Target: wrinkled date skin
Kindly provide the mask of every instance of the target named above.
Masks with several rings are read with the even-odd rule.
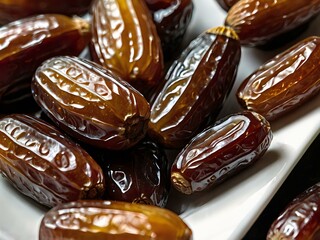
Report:
[[[266,240],[288,239],[303,240],[315,240],[319,239],[320,235],[320,224],[319,226],[320,218],[320,183],[318,183],[303,192],[288,204],[288,205],[278,217],[272,224],[268,232]]]
[[[235,3],[239,1],[240,0],[216,0],[219,5],[225,10],[228,11]]]
[[[149,103],[142,95],[126,82],[113,73],[90,61],[74,57],[63,56],[50,59],[46,61],[37,69],[32,82],[32,92],[36,101],[44,111],[59,127],[72,136],[81,141],[96,147],[114,150],[119,150],[131,147],[145,136],[150,113]]]
[[[246,168],[256,162],[265,152],[269,147],[272,140],[272,134],[270,126],[266,119],[259,114],[248,111],[232,114],[218,121],[212,126],[195,136],[177,156],[171,168],[171,181],[173,186],[179,191],[185,194],[191,194],[197,192],[206,190],[215,186],[235,174],[241,170]]]
[[[320,92],[320,38],[316,36],[312,36],[302,40],[290,48],[279,54],[265,63],[243,81],[236,92],[237,98],[240,104],[246,109],[258,112],[270,121],[275,120],[286,114],[286,113],[295,109]]]
[[[20,85],[20,82],[26,79],[30,80],[38,66],[45,60],[51,57],[59,55],[79,55],[88,44],[90,34],[88,21],[78,18],[71,18],[66,16],[54,14],[40,15],[13,22],[0,28],[0,71],[1,75],[0,84],[0,98],[9,87]]]
[[[107,0],[98,0],[93,3],[92,30],[92,40],[90,46],[91,54],[94,61],[115,72],[139,91],[146,97],[149,98],[150,92],[163,80],[164,65],[163,54],[159,37],[155,26],[153,22],[151,14],[144,1],[128,0],[117,1]]]
[[[154,22],[156,26],[158,34],[161,40],[162,47],[165,59],[171,59],[177,54],[186,31],[189,25],[192,18],[194,6],[192,0],[145,0],[149,9],[151,10]]]
[[[24,194],[41,204],[51,207],[61,203],[83,199],[92,199],[102,197],[105,187],[103,172],[99,165],[81,148],[76,144],[67,138],[55,128],[43,121],[27,115],[19,114],[11,114],[0,119],[0,171],[2,175],[6,177],[15,188]]]
[[[253,46],[265,44],[270,41],[275,37],[296,28],[301,25],[309,21],[319,13],[320,9],[320,0],[311,0],[307,2],[304,0],[297,0],[293,1],[289,0],[276,1],[264,0],[240,0],[229,9],[226,19],[225,24],[233,28],[239,36],[240,40],[243,45],[249,45]]]
[[[100,164],[105,174],[107,189],[106,194],[107,199],[155,205],[161,207],[165,207],[168,199],[170,184],[170,178],[168,172],[168,161],[164,152],[161,148],[151,141],[145,140],[127,151],[111,154],[108,152]]]
[[[83,14],[88,11],[92,0],[40,0],[42,1],[36,0],[0,0],[0,24],[6,24],[10,22],[34,15],[52,13],[57,14],[70,15],[68,16]]]
[[[241,51],[240,44],[232,29],[223,27],[218,27],[209,30],[199,36],[191,42],[181,55],[171,66],[166,77],[164,86],[159,92],[157,97],[152,101],[148,135],[155,141],[161,143],[164,147],[171,148],[182,148],[191,138],[205,127],[207,123],[214,120],[221,108],[234,83],[240,59]]]
[[[47,212],[44,216],[41,222],[39,234],[39,240],[47,240],[51,239],[60,240],[64,239],[99,240],[138,240],[143,239],[172,240],[192,240],[192,231],[179,216],[169,210],[162,208],[150,205],[130,203],[118,201],[78,201],[65,204],[56,207]]]

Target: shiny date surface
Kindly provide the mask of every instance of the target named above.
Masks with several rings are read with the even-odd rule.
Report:
[[[317,15],[320,11],[320,0],[313,0],[309,1],[301,0],[297,0],[293,1],[289,0],[276,1],[262,0],[240,0],[229,10],[224,24],[233,28],[239,36],[241,43],[245,45],[250,45],[252,46],[265,44],[277,36],[296,28],[301,25],[309,21]]]
[[[240,0],[216,0],[219,5],[225,10],[228,11],[235,3],[239,1]]]
[[[207,123],[213,121],[219,112],[234,83],[240,59],[241,53],[240,44],[232,29],[223,27],[218,27],[209,30],[199,36],[191,42],[181,55],[171,66],[166,76],[164,85],[151,105],[151,113],[148,132],[150,137],[164,146],[170,148],[181,148],[197,133],[204,128]]]
[[[150,140],[145,140],[125,152],[117,153],[106,153],[99,163],[105,174],[107,188],[106,193],[106,198],[114,200],[147,204],[155,205],[161,207],[165,207],[168,199],[170,184],[170,180],[168,172],[169,167],[167,158],[164,151],[158,146]]]
[[[61,203],[83,199],[88,199],[99,198],[103,195],[105,188],[104,178],[102,170],[98,164],[81,148],[76,144],[67,138],[55,128],[40,120],[27,115],[17,114],[13,114],[0,118],[0,171],[2,175],[6,177],[17,190],[41,204],[51,207]]]
[[[92,8],[92,38],[90,46],[90,51],[94,61],[115,72],[134,87],[147,97],[150,93],[161,81],[163,77],[164,65],[163,54],[159,37],[155,26],[153,22],[151,14],[144,1],[126,0],[120,1],[105,0],[101,1],[95,1]]]
[[[319,226],[320,218],[320,183],[317,183],[306,190],[290,202],[288,205],[278,217],[271,225],[267,235],[267,240],[287,239],[304,240],[314,240],[319,239],[320,235],[320,224]]]
[[[61,56],[49,59],[42,64],[37,70],[32,82],[32,92],[36,101],[44,111],[59,127],[72,136],[81,141],[94,146],[114,150],[118,150],[128,148],[135,144],[145,136],[150,113],[150,108],[148,103],[142,95],[127,83],[111,72],[90,61],[74,57]]]
[[[194,9],[194,5],[192,0],[176,0],[172,1],[164,0],[145,0],[149,9],[151,10],[154,22],[156,26],[158,34],[160,38],[165,59],[174,58],[178,53],[184,36],[189,25],[191,21]]]
[[[0,98],[8,88],[19,85],[21,81],[28,79],[31,81],[32,76],[39,65],[45,60],[51,57],[59,55],[79,55],[88,44],[90,35],[89,29],[89,25],[87,21],[79,18],[72,18],[61,15],[53,14],[39,15],[19,20],[6,25],[0,28],[0,72],[2,76],[0,80]]]
[[[262,65],[242,82],[236,93],[239,103],[245,108],[259,113],[270,121],[277,119],[300,106],[307,101],[320,92],[320,38],[316,36],[312,36],[302,40],[290,48],[279,54]]]
[[[39,234],[39,240],[43,240],[54,239],[58,240],[62,239],[103,240],[136,240],[140,239],[175,240],[192,240],[192,231],[178,215],[166,209],[149,205],[110,201],[77,201],[55,207],[45,214],[41,222]]]
[[[190,194],[209,189],[243,169],[251,165],[259,159],[266,151],[269,147],[273,136],[269,123],[260,115],[256,113],[247,111],[242,112],[230,115],[218,121],[212,126],[195,136],[177,156],[171,168],[171,181],[173,186],[179,191],[185,194]]]
[[[50,13],[68,15],[82,14],[86,13],[89,9],[92,0],[48,0],[39,2],[38,0],[0,0],[0,24],[6,24],[10,22],[34,15],[39,14],[45,14]]]

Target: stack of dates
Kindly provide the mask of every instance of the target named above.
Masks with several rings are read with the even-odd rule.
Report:
[[[260,29],[260,25],[269,19],[268,14],[250,7],[262,0],[240,0],[229,10],[224,26],[216,26],[200,34],[183,49],[181,43],[192,17],[194,6],[192,0],[66,0],[59,2],[48,1],[44,4],[0,0],[0,71],[2,75],[0,83],[0,172],[17,190],[50,209],[42,219],[39,235],[41,239],[192,239],[192,231],[178,215],[165,208],[171,187],[186,195],[210,189],[241,170],[255,163],[268,149],[272,140],[272,133],[269,121],[275,120],[317,94],[319,90],[319,37],[307,38],[263,65],[244,81],[236,93],[243,110],[218,119],[219,114],[235,82],[241,57],[241,46],[264,44],[280,34],[289,23],[292,29],[312,19],[320,10],[320,1],[313,1],[301,8],[302,0],[292,4],[288,1],[275,2],[270,8],[285,10],[276,12],[280,15],[302,15],[277,25],[267,25],[262,32],[251,29]],[[177,153],[174,159],[167,158],[167,149],[174,149]],[[251,13],[250,24],[245,24],[246,11]],[[289,74],[279,74],[287,69]]]

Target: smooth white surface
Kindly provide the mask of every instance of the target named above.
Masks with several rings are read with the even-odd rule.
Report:
[[[312,101],[281,119],[271,124],[274,133],[274,137],[271,146],[264,156],[253,166],[208,192],[190,196],[186,196],[173,192],[168,205],[172,209],[182,211],[181,216],[191,228],[194,234],[194,240],[208,240],[241,239],[245,234],[271,199],[311,143],[320,131],[320,96],[316,96]],[[23,196],[10,186],[6,180],[0,177],[0,240],[38,240],[38,230],[41,219],[46,209],[33,201]],[[218,26],[223,24],[226,13],[214,0],[194,0],[195,8],[193,19],[187,34],[186,43],[207,29]],[[242,80],[264,62],[287,47],[293,44],[293,42],[282,48],[271,52],[250,48],[243,48],[241,62],[236,83],[220,115],[223,116],[236,111],[240,109],[233,94]],[[320,18],[318,17],[310,26],[307,31],[302,35],[295,42],[309,35],[320,35]]]

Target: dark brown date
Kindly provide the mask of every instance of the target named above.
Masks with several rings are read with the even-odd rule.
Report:
[[[0,118],[0,173],[7,178],[14,187],[22,193],[42,204],[51,207],[61,203],[83,199],[92,199],[101,197],[104,193],[105,187],[103,172],[99,165],[80,147],[62,134],[57,129],[41,120],[26,115],[18,114],[13,114]]]
[[[235,3],[239,1],[240,0],[216,0],[219,5],[225,10],[228,11]]]
[[[166,209],[150,205],[138,204],[115,201],[77,201],[57,206],[45,214],[41,222],[39,234],[39,240],[46,240],[51,239],[60,240],[64,239],[99,240],[138,240],[143,239],[172,240],[192,240],[192,231],[178,215]]]
[[[45,60],[51,57],[59,55],[79,55],[88,43],[90,34],[89,29],[89,25],[87,21],[80,18],[72,18],[61,15],[54,14],[40,15],[13,22],[0,28],[0,71],[1,75],[0,84],[0,99],[4,92],[13,85],[17,86],[22,81],[26,79],[31,81],[32,76],[39,65]]]
[[[116,75],[100,66],[90,61],[74,57],[61,56],[50,59],[46,61],[37,69],[32,82],[32,92],[36,101],[44,111],[59,127],[72,136],[79,140],[96,147],[117,150],[128,148],[132,146],[145,136],[150,113],[150,108],[146,99],[130,85]]]
[[[149,98],[150,92],[160,83],[163,78],[164,65],[163,54],[159,37],[155,26],[153,22],[151,14],[144,1],[128,0],[117,1],[107,0],[102,1],[95,1],[93,5],[92,28],[92,40],[90,46],[91,54],[94,61],[109,69],[119,75],[123,79],[127,81],[147,98]]]
[[[244,108],[258,112],[270,121],[275,120],[300,106],[307,101],[320,92],[320,70],[319,66],[320,58],[320,37],[313,36],[302,40],[290,48],[279,54],[265,63],[244,80],[238,89],[236,94],[239,102]]]
[[[236,35],[231,28],[224,27],[218,27],[209,30],[195,38],[183,52],[179,58],[172,64],[166,76],[165,83],[163,87],[151,105],[151,113],[149,125],[149,136],[154,140],[169,148],[179,148],[184,147],[187,142],[207,125],[207,123],[213,121],[219,112],[234,83],[240,59],[241,52],[240,45]]]
[[[192,0],[145,0],[149,9],[151,10],[154,22],[156,26],[158,34],[160,38],[165,59],[169,59],[174,58],[179,51],[183,38],[189,25],[192,18],[194,6]]]
[[[240,0],[229,9],[225,22],[226,25],[232,27],[238,35],[242,44],[252,46],[265,44],[281,34],[289,31],[309,21],[317,15],[320,11],[320,0],[311,0],[307,2],[304,0],[297,0],[293,1],[289,0],[276,1],[262,0]]]
[[[88,11],[92,0],[48,0],[44,1],[32,0],[0,0],[0,25],[4,24],[27,17],[34,15],[41,14],[45,14],[52,13],[52,14],[75,15],[83,14]]]
[[[169,166],[168,161],[164,152],[161,148],[151,141],[145,140],[128,150],[118,153],[106,153],[102,160],[99,162],[105,174],[106,184],[108,187],[106,191],[107,199],[112,200],[131,202],[155,205],[161,207],[165,207],[168,197],[170,186],[170,178],[168,172]]]
[[[283,210],[276,220],[271,225],[267,235],[267,240],[287,239],[304,240],[315,240],[319,239],[320,235],[320,224],[319,226],[320,218],[320,183],[317,183],[306,190],[299,195],[289,203],[287,207]]]
[[[185,194],[192,194],[192,193],[206,190],[218,184],[256,162],[266,151],[269,147],[272,139],[272,134],[270,126],[266,119],[259,114],[249,111],[242,111],[244,112],[232,114],[218,121],[212,126],[195,136],[177,156],[171,168],[171,181],[173,186],[179,191]]]

